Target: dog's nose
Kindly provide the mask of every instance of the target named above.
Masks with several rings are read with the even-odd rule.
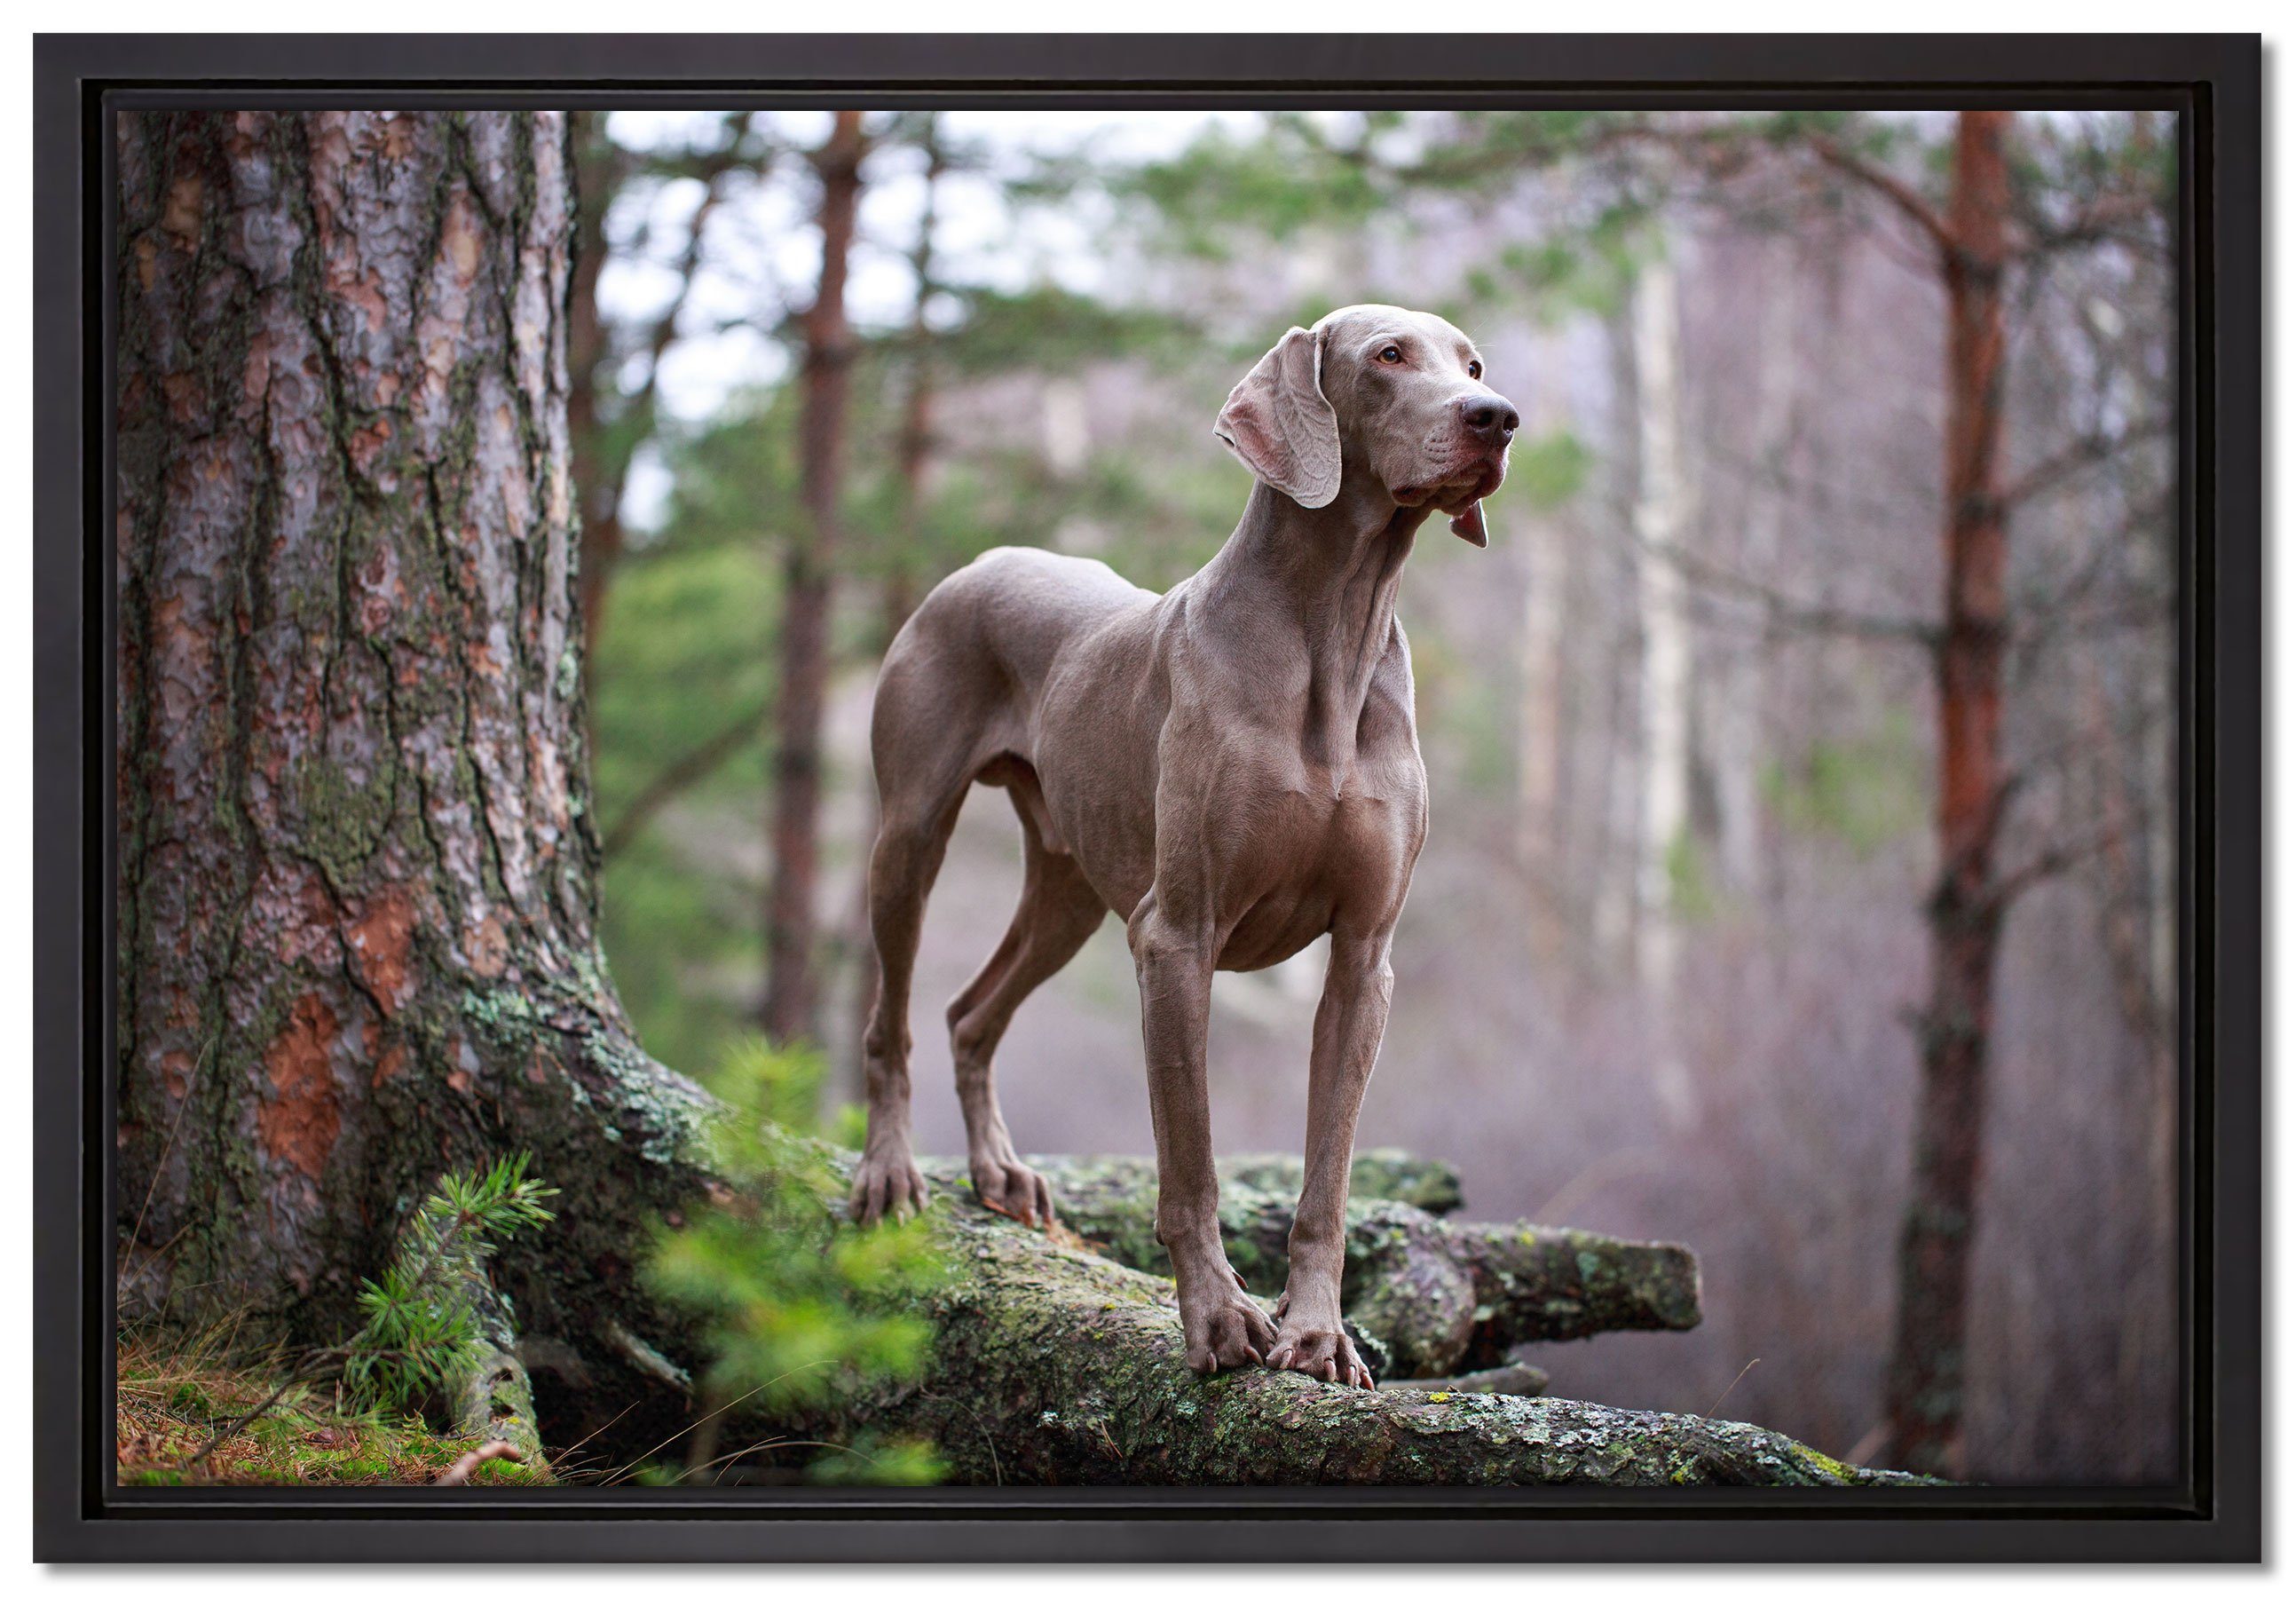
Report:
[[[1459,401],[1462,418],[1468,431],[1485,442],[1505,443],[1520,425],[1520,416],[1512,406],[1495,397],[1472,396]]]

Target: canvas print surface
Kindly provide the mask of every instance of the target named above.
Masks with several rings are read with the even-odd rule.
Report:
[[[222,1486],[1320,1486],[2155,1485],[2181,1479],[2177,383],[2177,120],[2163,111],[122,111],[116,136],[116,1483]]]

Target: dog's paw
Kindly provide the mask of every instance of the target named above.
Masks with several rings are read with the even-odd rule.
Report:
[[[1272,1368],[1296,1371],[1343,1386],[1371,1389],[1376,1386],[1369,1369],[1345,1331],[1335,1328],[1315,1328],[1300,1324],[1283,1325],[1266,1361]]]
[[[1050,1188],[1045,1179],[1015,1157],[974,1158],[969,1166],[976,1196],[986,1207],[1031,1226],[1048,1226],[1055,1215]]]
[[[1180,1308],[1187,1364],[1199,1374],[1210,1375],[1220,1370],[1249,1364],[1264,1364],[1277,1336],[1274,1321],[1238,1284],[1198,1298],[1183,1294]]]
[[[889,1156],[865,1155],[858,1166],[849,1200],[849,1212],[854,1220],[866,1225],[888,1217],[898,1219],[922,1211],[931,1198],[922,1174],[912,1158],[905,1152]]]

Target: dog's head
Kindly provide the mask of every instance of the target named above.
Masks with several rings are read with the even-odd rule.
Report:
[[[1520,420],[1514,407],[1485,383],[1482,361],[1472,341],[1440,317],[1385,305],[1360,305],[1332,311],[1310,329],[1291,328],[1230,393],[1214,430],[1262,482],[1310,509],[1330,505],[1341,493],[1343,477],[1360,475],[1401,507],[1431,507],[1451,515],[1453,531],[1480,548],[1488,541],[1480,503],[1504,479],[1507,448]]]

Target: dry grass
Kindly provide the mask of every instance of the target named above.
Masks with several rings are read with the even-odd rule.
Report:
[[[130,1333],[118,1345],[116,1479],[121,1487],[239,1485],[243,1486],[417,1485],[435,1484],[465,1457],[466,1441],[438,1435],[416,1417],[348,1411],[327,1382],[291,1388],[267,1412],[214,1450],[193,1471],[189,1462],[230,1421],[251,1411],[275,1390],[289,1361],[276,1349],[259,1356],[234,1355],[232,1328],[222,1328],[187,1340],[160,1340]],[[532,1485],[537,1478],[521,1462],[490,1458],[475,1465],[468,1479],[481,1485]]]

